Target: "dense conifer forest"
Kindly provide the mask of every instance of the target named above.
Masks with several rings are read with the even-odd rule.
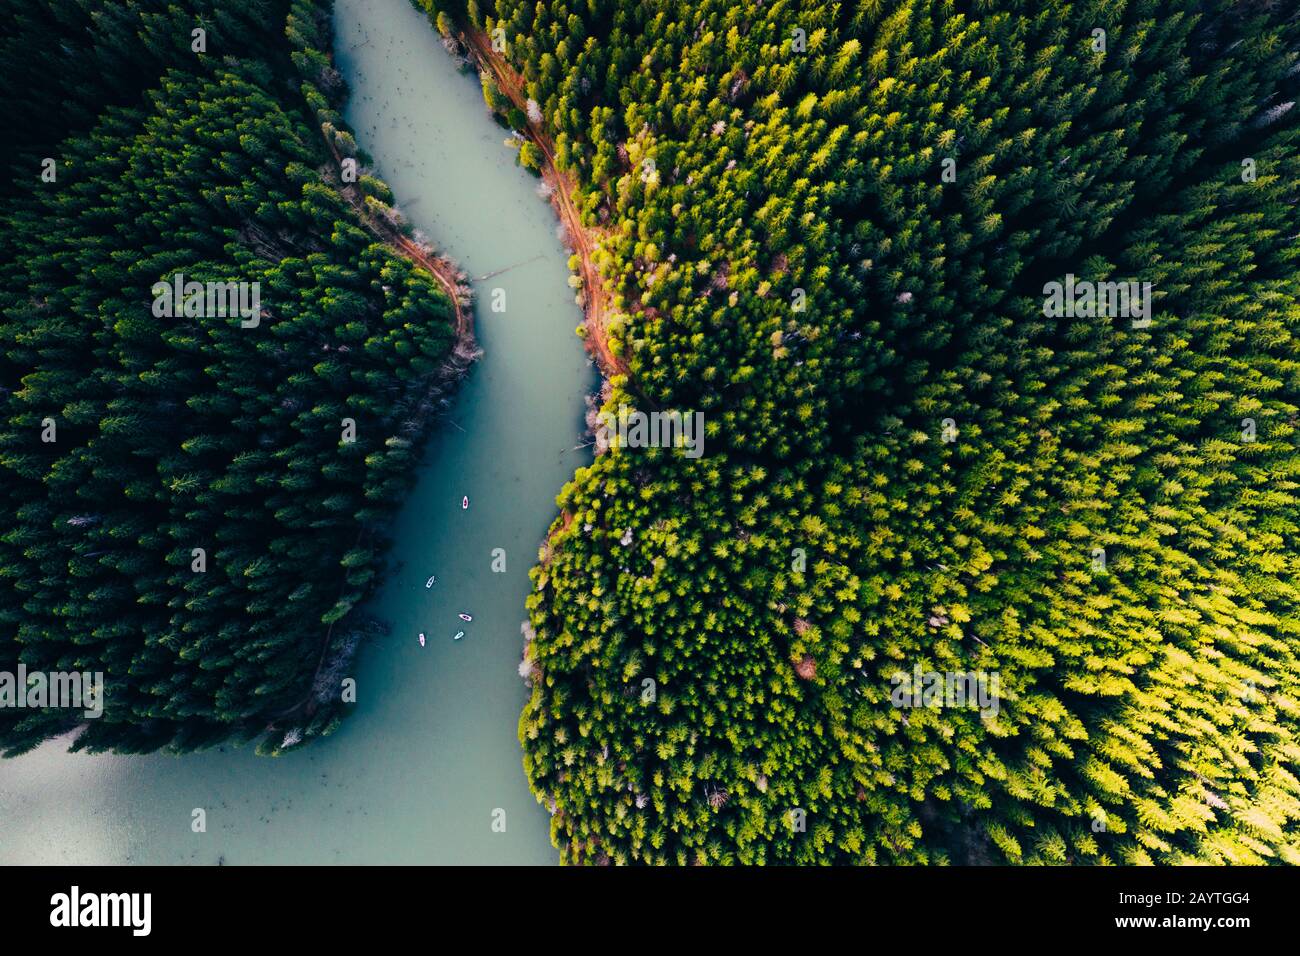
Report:
[[[565,861],[591,863],[1300,863],[1300,553],[1297,436],[1300,394],[1298,46],[1300,22],[1293,4],[1220,0],[906,0],[642,3],[434,0],[429,18],[464,51],[488,37],[526,83],[527,111],[504,101],[499,78],[484,74],[485,97],[515,127],[539,130],[569,173],[615,307],[605,326],[608,348],[626,364],[606,383],[604,407],[704,410],[710,451],[699,461],[659,448],[607,451],[561,491],[561,514],[539,556],[523,670],[533,690],[519,725],[527,772]],[[927,673],[995,676],[994,707],[900,706],[898,693]],[[1051,282],[1149,282],[1143,316],[1049,306]]]
[[[521,674],[530,690],[518,727],[525,771],[564,862],[590,864],[1300,864],[1300,9],[1279,0],[651,0],[413,0],[452,51],[480,71],[484,97],[563,218],[585,337],[605,376],[599,408],[703,412],[707,452],[618,446],[590,415],[598,456],[566,485],[531,576]],[[385,533],[445,394],[474,355],[455,269],[410,235],[339,113],[347,91],[332,63],[328,0],[1,0],[0,79],[9,174],[0,187],[0,670],[106,670],[107,700],[73,745],[90,751],[187,751],[235,739],[274,754],[333,729],[344,711],[339,687],[372,625],[358,609],[384,572]],[[68,711],[0,709],[0,750],[15,755],[79,724]],[[184,282],[257,285],[233,314],[184,293]]]
[[[223,741],[260,739],[271,752],[331,729],[343,708],[341,686],[358,644],[371,627],[353,611],[381,574],[385,523],[407,485],[419,442],[433,424],[439,393],[463,371],[466,340],[457,343],[456,307],[435,278],[379,240],[406,241],[336,108],[345,92],[331,62],[330,5],[314,0],[126,0],[5,0],[0,58],[7,164],[0,241],[0,573],[0,670],[106,672],[104,715],[88,722],[74,746],[91,750],[190,750]],[[80,716],[63,709],[0,709],[0,746],[15,754],[75,725]],[[189,282],[257,284],[257,302],[235,315],[212,314],[208,299],[159,304],[156,296]]]

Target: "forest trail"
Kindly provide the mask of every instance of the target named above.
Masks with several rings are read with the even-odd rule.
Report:
[[[573,177],[560,170],[555,159],[553,142],[540,123],[529,121],[525,133],[543,155],[542,179],[551,189],[550,199],[565,229],[569,244],[580,259],[586,347],[596,359],[604,376],[630,375],[626,361],[614,355],[609,346],[605,317],[611,312],[610,299],[594,259],[594,250],[602,235],[601,231],[585,226],[572,197],[576,186]],[[527,97],[523,79],[501,55],[492,49],[491,41],[483,31],[471,28],[458,34],[458,39],[472,54],[479,67],[487,71],[510,101],[527,115]]]
[[[472,309],[462,299],[458,274],[455,266],[447,260],[431,256],[413,241],[394,227],[377,219],[366,206],[357,186],[340,182],[333,183],[339,193],[355,211],[358,217],[379,238],[432,274],[451,300],[455,315],[455,327],[458,349],[463,346],[470,351],[474,349]],[[337,168],[341,167],[342,157],[329,135],[321,134]]]

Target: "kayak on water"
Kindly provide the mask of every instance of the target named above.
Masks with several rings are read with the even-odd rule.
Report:
[[[468,509],[469,505],[469,500],[468,496],[463,496],[462,501],[462,510]]]
[[[463,620],[467,622],[471,622],[473,618],[469,615],[461,612],[458,616]]]
[[[430,589],[436,581],[436,576],[430,576],[427,580],[425,584],[426,589]]]
[[[458,631],[453,639],[458,641],[465,636],[465,631]]]
[[[425,646],[426,642],[426,635],[422,631],[419,635],[419,642],[421,647]]]

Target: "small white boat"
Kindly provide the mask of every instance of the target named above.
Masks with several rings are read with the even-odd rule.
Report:
[[[467,510],[469,506],[469,500],[468,496],[463,496],[462,501],[462,510]]]
[[[453,639],[457,641],[465,636],[465,632],[463,630],[457,632]]]
[[[430,576],[427,580],[425,584],[425,588],[430,589],[436,581],[436,576]]]
[[[459,613],[458,616],[463,620],[467,622],[472,622],[472,616],[464,613]]]
[[[426,635],[422,631],[419,635],[419,640],[420,646],[424,647],[426,644]]]

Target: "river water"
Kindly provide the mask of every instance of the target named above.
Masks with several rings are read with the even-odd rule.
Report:
[[[390,636],[362,648],[356,711],[333,736],[276,759],[232,748],[178,757],[89,756],[65,753],[66,741],[54,741],[16,760],[0,761],[0,863],[230,863],[555,863],[547,814],[527,790],[516,733],[526,689],[518,675],[528,571],[555,510],[555,494],[586,457],[574,449],[582,429],[582,395],[596,379],[573,330],[582,318],[568,286],[567,253],[557,237],[555,216],[502,143],[507,134],[488,117],[475,75],[459,73],[426,19],[405,0],[336,0],[336,62],[354,92],[345,116],[411,220],[474,277],[523,263],[496,277],[477,282],[476,332],[485,353],[455,398],[450,417],[429,443],[417,483],[397,518],[393,558],[400,565],[371,603],[369,611],[392,626]],[[505,549],[506,573],[492,571],[493,549]],[[192,832],[195,808],[206,810],[206,833]],[[496,288],[504,290],[504,313],[490,308]]]

